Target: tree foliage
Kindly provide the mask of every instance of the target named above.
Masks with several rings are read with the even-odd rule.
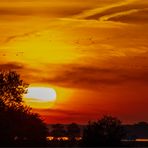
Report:
[[[96,122],[90,122],[84,130],[83,137],[83,144],[86,146],[119,146],[121,143],[121,139],[125,136],[125,132],[120,120],[119,120],[116,118],[109,116],[104,116],[104,117]]]
[[[24,104],[23,99],[23,95],[28,92],[27,91],[28,84],[25,83],[20,77],[20,75],[15,72],[10,71],[8,72],[0,72],[0,134],[1,144],[4,143],[8,143],[6,144],[13,143],[29,143],[31,144],[45,141],[48,133],[46,126],[40,118],[38,114],[32,112],[32,109]]]
[[[67,128],[67,132],[68,136],[71,140],[75,140],[75,138],[80,136],[80,130],[79,126],[75,123],[72,123],[68,125]]]
[[[56,137],[54,138],[63,137],[66,135],[66,130],[65,130],[63,125],[61,124],[53,124],[52,126],[53,130],[51,132],[51,136]]]
[[[2,101],[7,105],[9,106],[15,104],[13,105],[19,104],[23,102],[22,99],[24,94],[27,92],[26,89],[28,87],[28,83],[27,85],[22,79],[21,81],[20,75],[15,72],[11,71],[9,72],[3,71],[5,72],[0,72],[0,95],[1,101]]]

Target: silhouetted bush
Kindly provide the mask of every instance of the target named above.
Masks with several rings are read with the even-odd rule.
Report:
[[[67,136],[66,135],[66,130],[65,130],[63,125],[61,124],[53,124],[52,126],[53,130],[51,131],[50,135],[56,138],[61,137]]]
[[[116,118],[109,116],[104,116],[104,117],[96,122],[90,122],[84,130],[83,135],[82,145],[85,146],[121,146],[121,139],[125,136],[125,132],[120,120],[119,120]]]
[[[75,140],[75,138],[80,136],[80,130],[79,126],[75,123],[72,123],[68,125],[67,128],[67,134],[70,139],[71,140]]]

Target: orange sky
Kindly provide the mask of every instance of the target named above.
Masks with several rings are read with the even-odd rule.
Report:
[[[36,107],[35,111],[39,112],[44,119],[49,123],[58,122],[67,123],[72,122],[85,123],[89,120],[94,120],[105,114],[115,115],[125,122],[134,122],[142,120],[148,121],[148,110],[147,106],[148,100],[148,30],[148,0],[142,0],[70,0],[39,0],[0,0],[0,68],[11,69],[18,71],[22,76],[24,80],[28,82],[31,86],[42,87],[50,87],[56,90],[57,94],[57,100],[53,104],[33,102],[32,107]]]

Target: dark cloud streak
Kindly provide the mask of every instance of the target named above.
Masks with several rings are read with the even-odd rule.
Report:
[[[95,90],[101,87],[119,86],[123,84],[127,84],[129,83],[133,84],[135,83],[145,85],[147,85],[148,81],[148,59],[147,61],[148,52],[147,52],[139,54],[123,56],[124,57],[111,57],[102,62],[102,64],[97,63],[93,64],[89,63],[84,65],[80,64],[68,64],[58,66],[57,71],[54,72],[54,76],[52,76],[44,77],[42,80],[43,83],[49,83],[60,86],[68,88],[88,89]],[[47,66],[46,68],[48,74],[48,68],[52,66]]]
[[[0,64],[0,69],[3,70],[19,70],[24,69],[24,65],[19,63],[13,62],[9,62],[11,63]]]

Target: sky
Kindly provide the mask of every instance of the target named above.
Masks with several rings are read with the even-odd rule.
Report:
[[[73,122],[82,123],[86,123],[90,120],[96,120],[102,116],[108,114],[117,117],[125,123],[132,123],[140,121],[148,121],[148,106],[147,108],[148,100],[148,34],[147,30],[148,26],[148,0],[84,0],[26,0],[0,0],[0,69],[11,69],[17,71],[26,82],[32,87],[47,87],[56,90],[56,101],[52,102],[40,102],[33,99],[23,99],[32,107],[34,111],[38,112],[47,123],[69,123]]]

